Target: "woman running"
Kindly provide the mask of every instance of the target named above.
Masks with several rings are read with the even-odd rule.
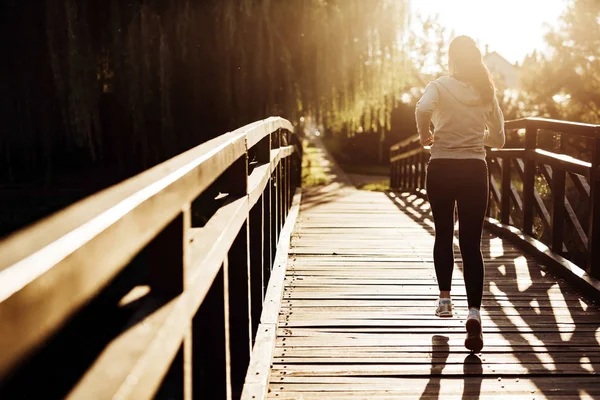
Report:
[[[416,105],[416,119],[421,145],[431,145],[431,154],[427,170],[426,189],[432,211],[435,226],[434,263],[440,294],[436,304],[436,315],[440,317],[452,317],[451,284],[454,262],[453,246],[455,205],[458,210],[459,242],[462,259],[469,312],[466,323],[467,336],[464,347],[475,352],[481,351],[483,344],[480,311],[482,299],[484,276],[484,265],[480,247],[484,218],[487,207],[489,193],[485,146],[500,148],[505,144],[504,119],[496,97],[493,80],[483,61],[481,53],[473,39],[467,36],[458,36],[449,45],[449,68],[452,75],[442,77],[428,84],[422,97]],[[434,131],[430,132],[430,125],[433,121]]]

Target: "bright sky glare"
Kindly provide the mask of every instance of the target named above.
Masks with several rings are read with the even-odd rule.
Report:
[[[489,51],[496,51],[511,62],[521,62],[526,55],[536,49],[545,49],[544,35],[547,30],[545,24],[555,25],[568,4],[568,0],[416,0],[410,0],[413,15],[418,14],[425,16],[432,16],[438,13],[440,22],[458,35],[464,34],[473,37],[480,45],[483,53],[485,49],[485,44],[489,45]]]

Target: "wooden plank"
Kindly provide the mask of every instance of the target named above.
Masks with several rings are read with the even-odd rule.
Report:
[[[258,326],[258,334],[256,343],[252,351],[242,393],[241,399],[265,399],[268,389],[268,382],[270,362],[276,341],[276,329],[284,285],[284,279],[289,256],[289,246],[291,234],[299,212],[299,207],[302,195],[299,189],[294,196],[287,220],[282,230],[270,280],[264,301],[260,324]]]
[[[581,299],[581,294],[553,276],[542,266],[512,244],[485,233],[481,252],[486,256],[487,282],[483,297],[484,349],[480,357],[466,358],[464,321],[467,311],[462,262],[457,249],[453,291],[455,318],[439,319],[433,315],[433,304],[438,294],[432,259],[433,232],[428,223],[430,210],[415,196],[399,196],[399,201],[380,193],[346,192],[335,196],[324,205],[310,206],[310,196],[306,196],[292,241],[281,306],[277,318],[277,333],[269,385],[269,398],[362,398],[379,395],[390,398],[417,398],[424,394],[438,394],[453,398],[462,396],[466,380],[475,378],[472,397],[493,398],[508,394],[528,397],[532,394],[545,397],[575,394],[572,384],[553,384],[571,379],[589,379],[580,383],[593,394],[600,391],[600,385],[595,376],[600,363],[598,308],[591,303]],[[506,384],[493,388],[480,382],[499,383],[515,376],[532,380],[521,387]],[[410,389],[401,381],[408,379],[421,383]],[[445,343],[431,341],[436,334],[448,337]],[[532,381],[542,377],[547,379],[539,387]]]
[[[402,375],[407,376],[414,375],[418,376],[429,375],[431,371],[431,364],[378,364],[374,365],[361,363],[362,364],[327,364],[323,365],[317,364],[304,365],[286,364],[284,369],[281,364],[274,364],[271,373],[271,379],[283,381],[288,377],[303,377],[320,376],[324,377],[341,376],[393,376]],[[493,376],[529,374],[562,375],[596,375],[595,371],[584,368],[580,363],[568,364],[547,364],[522,362],[518,364],[485,364],[478,375],[489,375]],[[446,364],[438,375],[463,375],[465,366],[461,364]]]

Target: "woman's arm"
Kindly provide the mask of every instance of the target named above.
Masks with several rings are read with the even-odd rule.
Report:
[[[437,87],[434,82],[430,82],[425,89],[424,93],[420,100],[416,103],[415,115],[418,133],[419,133],[421,145],[425,146],[433,144],[434,139],[433,134],[430,130],[431,119],[433,111],[438,103],[439,95]]]
[[[501,148],[505,145],[505,141],[504,118],[497,99],[494,95],[492,109],[488,117],[487,124],[488,129],[484,133],[484,145],[491,147],[497,148]]]

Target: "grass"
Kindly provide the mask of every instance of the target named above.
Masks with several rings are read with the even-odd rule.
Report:
[[[357,189],[363,190],[379,192],[385,192],[390,190],[389,180],[386,179],[379,182],[367,184],[360,187]]]
[[[328,184],[331,180],[325,169],[321,164],[319,155],[320,149],[313,147],[307,140],[303,140],[303,153],[302,176],[302,186],[305,187],[315,186]]]
[[[340,164],[340,167],[347,173],[361,174],[368,175],[378,175],[389,176],[389,165],[371,165],[349,164]]]

